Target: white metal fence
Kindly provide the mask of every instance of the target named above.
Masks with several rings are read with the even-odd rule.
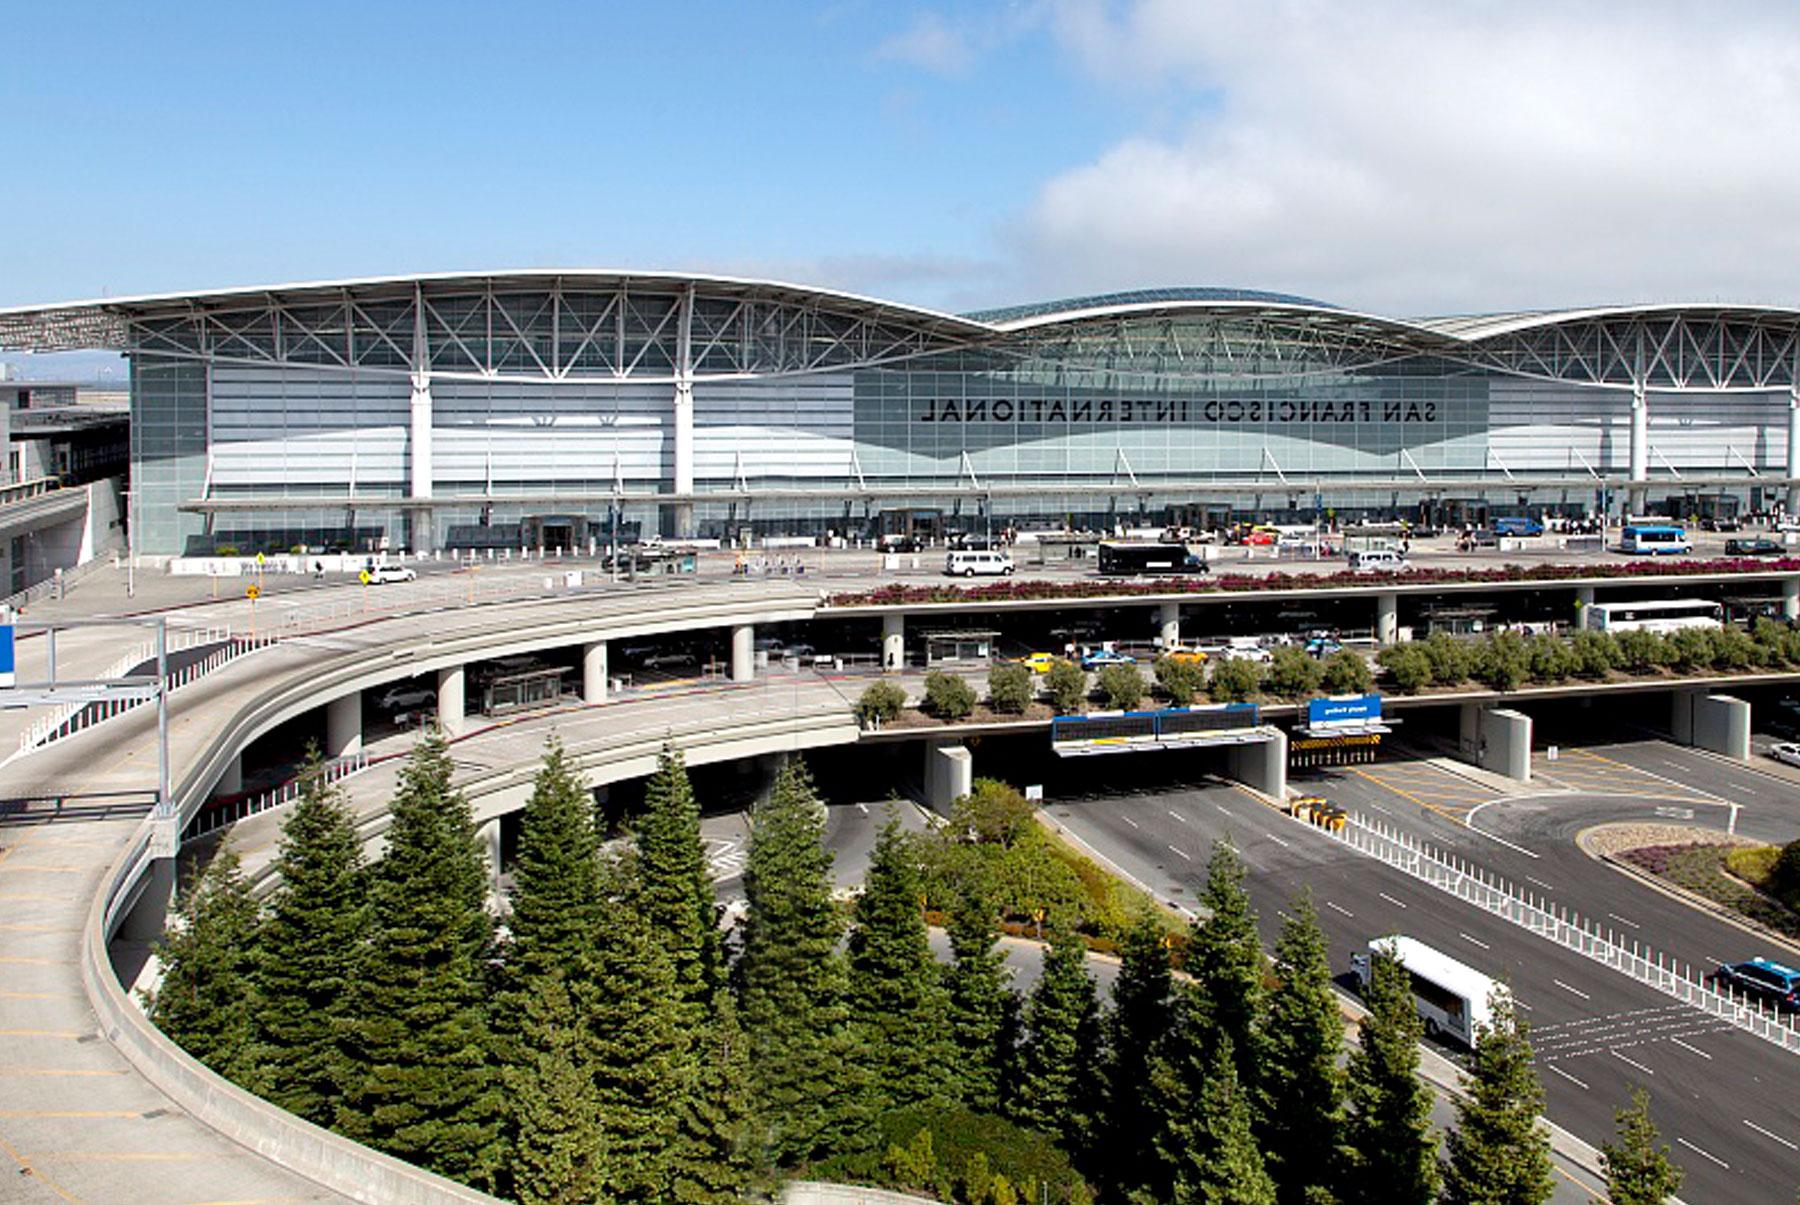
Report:
[[[1475,906],[1793,1053],[1800,1053],[1800,1022],[1728,988],[1712,988],[1693,967],[1535,895],[1488,871],[1438,849],[1397,828],[1352,813],[1346,825],[1331,834],[1344,843],[1446,893]]]
[[[289,803],[298,798],[304,789],[304,779],[297,777],[267,791],[205,806],[192,820],[183,833],[183,841],[202,836],[235,822]],[[360,752],[324,763],[322,770],[323,781],[328,785],[340,782],[368,768],[371,762],[366,752]]]

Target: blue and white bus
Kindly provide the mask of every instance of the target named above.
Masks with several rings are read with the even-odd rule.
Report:
[[[1628,554],[1685,554],[1692,552],[1692,544],[1685,527],[1672,524],[1632,524],[1624,527],[1622,534],[1621,551]]]

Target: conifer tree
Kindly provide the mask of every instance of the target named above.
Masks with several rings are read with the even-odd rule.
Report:
[[[485,965],[491,946],[491,921],[485,909],[488,876],[466,797],[450,785],[452,769],[444,736],[434,727],[413,748],[392,803],[386,853],[373,869],[371,939],[358,993],[355,1039],[361,1074],[340,1115],[340,1130],[401,1158],[479,1188],[491,1186],[501,1161],[502,1092],[491,1049]]]
[[[756,1171],[749,1146],[749,1072],[746,1042],[737,1020],[734,998],[723,989],[716,994],[716,1011],[691,1045],[697,1070],[691,1075],[678,1116],[679,1133],[671,1155],[671,1185],[669,1199],[682,1205],[731,1205],[743,1199]]]
[[[1660,1143],[1660,1135],[1649,1113],[1649,1096],[1641,1087],[1632,1091],[1630,1105],[1614,1114],[1619,1142],[1603,1145],[1602,1164],[1606,1174],[1608,1200],[1614,1205],[1662,1205],[1679,1190],[1684,1177],[1683,1170],[1672,1162],[1670,1146]]]
[[[1127,930],[1121,943],[1121,967],[1112,989],[1112,1007],[1106,1018],[1105,1106],[1098,1150],[1101,1176],[1121,1200],[1146,1186],[1160,1120],[1154,1095],[1146,1090],[1154,1065],[1173,1023],[1175,1003],[1168,949],[1162,928],[1152,916],[1142,916]]]
[[[1344,1080],[1339,1064],[1344,1045],[1343,1021],[1332,989],[1328,951],[1309,893],[1302,896],[1285,922],[1275,948],[1275,972],[1280,985],[1270,996],[1264,1035],[1260,1127],[1263,1148],[1283,1205],[1304,1205],[1322,1190],[1335,1192],[1340,1180],[1344,1124]]]
[[[317,750],[312,748],[303,771],[301,795],[283,826],[274,869],[277,884],[270,898],[257,972],[258,1089],[269,1101],[316,1124],[331,1126],[354,1077],[347,1046],[356,1019],[351,1011],[369,934],[368,884],[360,842],[341,790],[325,782]]]
[[[236,852],[225,844],[215,854],[210,864],[184,891],[157,950],[163,973],[150,1003],[150,1019],[186,1051],[226,1078],[254,1087],[252,1003],[260,925],[257,907],[242,876]]]
[[[1414,1006],[1410,976],[1396,959],[1375,956],[1365,997],[1368,1013],[1360,1023],[1360,1040],[1347,1065],[1347,1098],[1352,1110],[1346,1129],[1352,1160],[1346,1199],[1354,1205],[1430,1205],[1438,1192],[1437,1137],[1430,1124],[1432,1093],[1418,1075],[1422,1026]]]
[[[1228,1036],[1221,1035],[1205,1058],[1197,1107],[1172,1119],[1160,1136],[1162,1158],[1174,1169],[1167,1200],[1173,1205],[1276,1205],[1276,1192],[1252,1133],[1252,1113],[1249,1096],[1237,1079],[1235,1054]]]
[[[980,891],[968,890],[958,896],[948,919],[953,962],[944,970],[949,1006],[949,1032],[954,1045],[953,1086],[965,1108],[977,1112],[993,1113],[1000,1108],[1002,1090],[1013,1061],[1019,1001],[1007,982],[1004,951],[998,947],[998,909],[990,898]]]
[[[557,736],[552,734],[522,815],[509,918],[508,979],[513,987],[529,996],[547,975],[564,975],[573,980],[583,977],[591,952],[598,905],[597,841],[590,794]]]
[[[1208,862],[1208,881],[1200,900],[1209,914],[1194,926],[1186,964],[1193,977],[1202,1025],[1211,1040],[1217,1037],[1229,1039],[1235,1052],[1239,1081],[1254,1098],[1258,1085],[1264,999],[1264,955],[1248,895],[1243,886],[1245,870],[1234,848],[1224,841],[1215,842]]]
[[[1041,975],[1024,1009],[1026,1036],[1020,1056],[1020,1084],[1009,1105],[1016,1120],[1056,1137],[1071,1150],[1083,1150],[1089,1121],[1086,1096],[1092,1089],[1098,1067],[1099,1024],[1094,982],[1085,967],[1086,947],[1070,921],[1053,918]]]
[[[595,930],[593,982],[581,996],[589,1038],[589,1057],[599,1103],[601,1143],[606,1155],[601,1169],[601,1199],[618,1205],[664,1201],[672,1174],[684,1088],[694,1080],[689,1040],[680,1032],[679,994],[670,957],[642,917],[635,857],[628,854],[600,861],[600,906]]]
[[[602,1160],[598,1094],[588,1062],[584,1026],[562,976],[550,972],[537,981],[527,1001],[517,1063],[504,1069],[504,1081],[515,1126],[510,1153],[512,1196],[522,1205],[556,1205],[597,1200]]]
[[[832,898],[831,855],[823,845],[824,813],[802,762],[795,756],[784,764],[768,796],[754,807],[744,884],[747,902],[742,953],[736,965],[739,1016],[746,1038],[751,1074],[752,1114],[759,1128],[757,1145],[766,1160],[789,1166],[827,1151],[842,1149],[864,1131],[863,1087],[850,1061],[845,969],[838,946],[844,928]]]
[[[1448,1136],[1443,1199],[1446,1205],[1540,1205],[1549,1200],[1553,1187],[1549,1136],[1539,1119],[1543,1104],[1543,1091],[1534,1069],[1526,1022],[1519,1018],[1509,992],[1497,991],[1490,1001],[1491,1024],[1478,1027],[1469,1072],[1464,1078],[1464,1094],[1456,1102],[1458,1125]]]
[[[691,1023],[713,1012],[715,995],[722,985],[723,963],[715,889],[700,833],[700,811],[680,751],[666,745],[659,755],[657,769],[647,784],[645,808],[635,830],[642,884],[642,906],[647,922],[663,937]]]

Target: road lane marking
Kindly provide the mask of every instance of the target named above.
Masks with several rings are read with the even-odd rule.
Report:
[[[1704,1149],[1678,1136],[1676,1142],[1700,1155],[1723,1169],[1730,1170],[1730,1165]]]
[[[1584,1000],[1590,1000],[1591,996],[1587,993],[1559,979],[1553,979],[1552,982],[1556,985]]]
[[[1684,1041],[1678,1037],[1671,1037],[1669,1040],[1673,1043],[1705,1059],[1711,1060],[1713,1056],[1706,1052]]]
[[[867,803],[857,803],[857,807],[861,813],[865,816],[869,815],[869,809]]]
[[[1354,913],[1330,900],[1326,900],[1324,906],[1348,918],[1354,918]]]
[[[1608,912],[1606,915],[1610,918],[1633,929],[1637,929],[1641,927],[1638,923],[1613,912]]]
[[[1800,1151],[1800,1145],[1766,1129],[1748,1119],[1744,1119],[1744,1124],[1756,1132],[1793,1150]]]
[[[1459,931],[1459,937],[1485,951],[1492,948],[1489,944],[1467,934]]]
[[[1189,854],[1171,844],[1166,847],[1184,860],[1192,860]]]
[[[1368,805],[1371,808],[1391,817],[1395,814],[1389,809],[1382,805],[1371,801]]]
[[[1398,907],[1404,909],[1408,907],[1406,903],[1384,892],[1377,892],[1381,898]]]
[[[1546,1068],[1556,1074],[1573,1083],[1584,1091],[1589,1089],[1589,1085],[1561,1069],[1553,1063],[1545,1063]]]
[[[1120,817],[1124,822],[1134,829],[1139,829],[1139,825],[1128,817]]]
[[[1233,815],[1231,810],[1215,802],[1214,805],[1217,810],[1222,814],[1229,816]]]
[[[1291,846],[1288,841],[1273,834],[1265,834],[1268,840],[1272,841],[1285,848]]]
[[[1187,823],[1186,818],[1172,809],[1168,809],[1168,815],[1180,823]]]
[[[1647,1075],[1655,1075],[1654,1070],[1620,1053],[1615,1049],[1609,1049],[1609,1053],[1614,1057],[1642,1071]]]
[[[1555,889],[1552,885],[1542,880],[1526,874],[1525,878],[1529,881],[1547,890],[1554,891]]]

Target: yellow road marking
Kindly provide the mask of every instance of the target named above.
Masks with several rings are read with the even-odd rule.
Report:
[[[82,1199],[67,1191],[35,1165],[3,1138],[0,1138],[0,1145],[13,1160],[17,1162],[22,1172],[30,1175],[35,1182],[42,1184],[63,1199],[76,1205],[83,1205]]]
[[[1351,772],[1404,798],[1427,810],[1446,817],[1459,824],[1466,824],[1465,817],[1447,808],[1436,805],[1401,787],[1367,773],[1356,767],[1348,767]]]
[[[72,1002],[84,1000],[86,997],[70,994],[64,994],[37,992],[22,992],[0,989],[0,999],[39,1000],[62,1000]]]
[[[86,1111],[64,1110],[0,1110],[0,1118],[11,1119],[138,1119],[144,1116],[142,1111],[102,1111],[92,1110]]]
[[[89,1036],[88,1033],[77,1031],[65,1031],[26,1029],[0,1029],[0,1037],[46,1037],[66,1039],[79,1039]]]
[[[41,958],[20,956],[0,956],[0,964],[63,966],[70,966],[75,965],[74,960]]]
[[[62,873],[74,874],[83,872],[88,868],[77,866],[43,865],[39,864],[9,864],[6,869],[19,872]]]
[[[68,897],[21,893],[0,894],[0,904],[19,902],[33,902],[56,903],[66,902]]]
[[[63,1068],[16,1068],[0,1067],[0,1077],[11,1076],[36,1077],[98,1077],[125,1076],[132,1073],[126,1069],[85,1069]]]
[[[73,935],[81,932],[80,928],[28,923],[0,923],[0,931],[61,933]]]

